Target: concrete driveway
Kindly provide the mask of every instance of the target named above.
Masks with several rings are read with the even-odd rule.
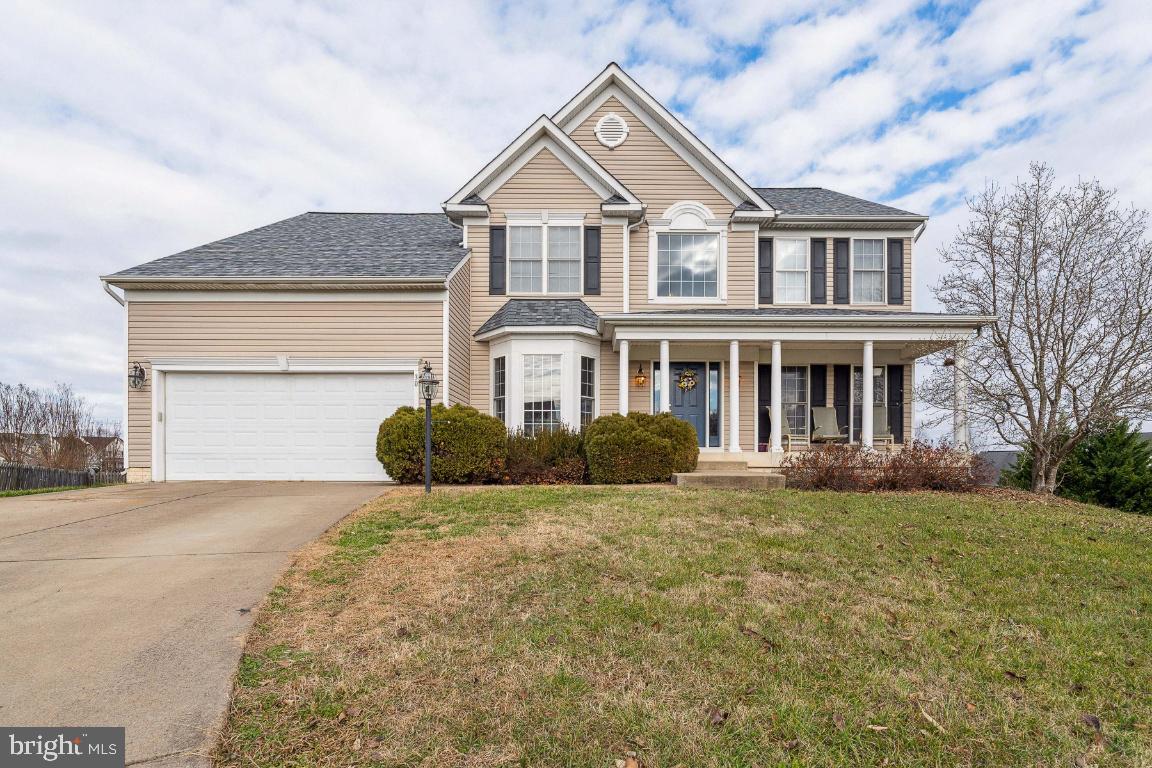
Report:
[[[0,725],[125,726],[127,762],[161,766],[208,765],[207,756],[229,700],[232,679],[256,608],[297,549],[386,488],[378,484],[202,482],[134,485],[0,499]]]

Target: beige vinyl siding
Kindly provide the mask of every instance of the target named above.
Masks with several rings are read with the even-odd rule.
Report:
[[[448,282],[448,363],[449,375],[448,396],[450,404],[469,404],[469,386],[471,366],[470,348],[471,338],[471,322],[470,265],[464,264]]]
[[[613,350],[611,342],[606,341],[601,343],[599,367],[599,415],[605,415],[618,412],[619,404],[619,354]]]
[[[487,199],[493,224],[504,224],[506,211],[538,211],[542,209],[571,212],[584,212],[588,217],[586,223],[594,225],[599,223],[601,198],[547,148],[543,148]]]
[[[151,359],[159,357],[227,358],[280,355],[322,357],[363,357],[429,360],[435,371],[442,371],[442,302],[128,302],[128,360],[140,362],[149,372],[147,385],[139,390],[130,390],[128,406],[129,466],[151,467]]]

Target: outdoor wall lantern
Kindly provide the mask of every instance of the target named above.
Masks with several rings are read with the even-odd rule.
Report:
[[[424,471],[425,493],[430,495],[431,489],[432,420],[431,415],[432,400],[435,399],[440,381],[434,377],[429,361],[425,361],[422,369],[415,379],[420,395],[424,399],[425,409],[425,432]]]
[[[642,387],[648,382],[648,378],[643,368],[642,362],[640,363],[634,376],[634,382],[637,387]]]
[[[131,389],[138,390],[142,388],[147,378],[147,374],[144,368],[137,362],[132,362],[128,378],[128,384]]]

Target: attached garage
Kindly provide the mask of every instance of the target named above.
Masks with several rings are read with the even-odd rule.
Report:
[[[153,463],[158,480],[288,480],[383,481],[389,479],[375,457],[376,434],[381,421],[402,405],[413,405],[415,396],[412,368],[402,371],[198,371],[156,367],[156,437]]]

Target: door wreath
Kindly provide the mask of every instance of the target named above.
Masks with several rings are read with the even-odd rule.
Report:
[[[683,369],[677,378],[677,387],[683,391],[687,392],[696,388],[698,382],[697,373],[694,369]]]

